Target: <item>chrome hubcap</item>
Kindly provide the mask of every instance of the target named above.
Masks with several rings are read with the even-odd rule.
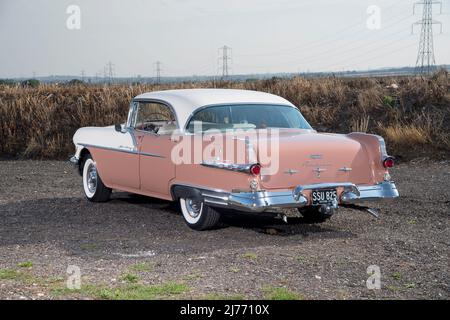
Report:
[[[90,164],[87,171],[87,186],[88,188],[91,193],[95,193],[97,185],[97,172],[96,168],[94,164]]]
[[[187,200],[186,198],[186,208],[188,213],[192,218],[196,218],[200,215],[201,211],[201,202],[188,198]]]

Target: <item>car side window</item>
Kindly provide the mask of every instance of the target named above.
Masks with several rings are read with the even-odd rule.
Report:
[[[160,103],[152,102],[137,102],[137,110],[134,128],[138,130],[155,133],[162,134],[170,134],[177,129],[177,125],[175,117],[170,107],[166,105]]]

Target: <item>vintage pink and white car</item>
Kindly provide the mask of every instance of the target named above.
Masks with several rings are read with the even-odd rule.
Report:
[[[293,104],[281,97],[261,92],[241,90],[211,89],[193,89],[189,90],[174,90],[146,93],[135,97],[131,102],[126,123],[105,127],[89,127],[78,129],[73,138],[77,153],[71,158],[82,177],[84,192],[88,200],[98,202],[108,201],[113,189],[179,202],[184,219],[191,228],[201,230],[212,228],[219,222],[221,212],[260,212],[277,214],[284,219],[283,208],[296,208],[305,219],[314,222],[324,222],[341,206],[365,209],[375,215],[374,211],[358,204],[363,201],[395,198],[399,196],[397,189],[388,171],[394,164],[393,158],[388,156],[384,140],[380,136],[362,133],[338,134],[316,133]]]

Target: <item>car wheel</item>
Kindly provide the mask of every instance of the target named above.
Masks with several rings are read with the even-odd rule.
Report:
[[[82,175],[84,192],[86,197],[89,201],[96,202],[104,202],[109,200],[111,192],[111,189],[106,187],[103,183],[97,170],[96,164],[89,154],[85,159],[83,166],[83,173]]]
[[[329,219],[333,214],[335,209],[331,209],[331,211],[327,213],[322,210],[320,206],[311,206],[313,207],[308,207],[300,208],[298,209],[300,213],[303,217],[306,222],[311,223],[322,223]]]
[[[220,213],[212,208],[205,205],[203,201],[192,198],[179,198],[182,213],[185,221],[189,227],[195,230],[201,231],[210,229],[217,226],[220,218]]]

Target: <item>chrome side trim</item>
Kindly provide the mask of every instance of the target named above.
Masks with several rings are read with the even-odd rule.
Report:
[[[165,158],[164,156],[156,154],[150,153],[140,152],[139,154],[143,156],[155,157],[160,158]]]
[[[202,166],[214,168],[223,169],[240,172],[245,172],[249,173],[250,172],[250,168],[256,164],[234,164],[222,162],[204,162],[200,164],[202,165]]]
[[[162,158],[166,158],[164,156],[156,154],[150,153],[143,153],[136,151],[132,150],[131,151],[129,147],[124,147],[123,149],[117,148],[107,147],[95,145],[85,144],[78,144],[80,145],[87,148],[91,147],[110,151],[114,151],[119,152],[131,154],[146,156]]]
[[[123,149],[108,147],[95,145],[87,144],[78,144],[81,145],[87,148],[96,148],[105,150],[114,151],[125,153],[134,154],[138,154],[138,152],[133,150],[127,149]]]

